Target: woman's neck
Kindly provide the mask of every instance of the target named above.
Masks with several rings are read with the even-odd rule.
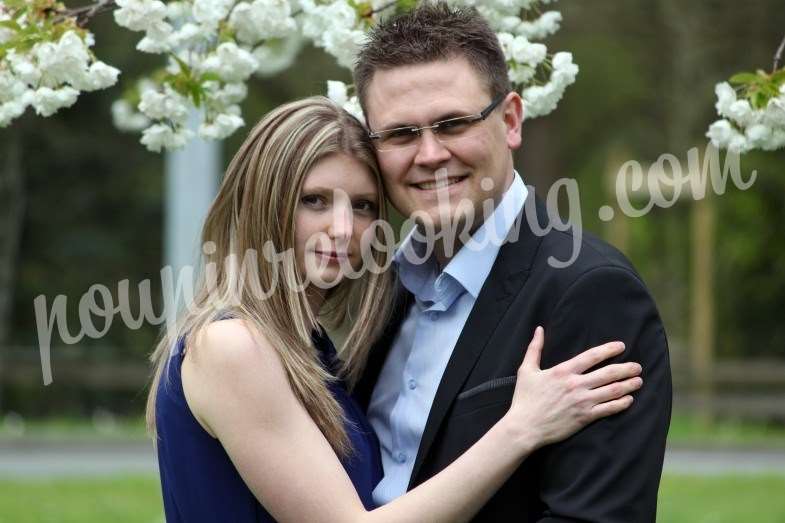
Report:
[[[305,289],[306,297],[309,305],[314,315],[318,317],[320,311],[325,301],[327,291],[311,285]]]

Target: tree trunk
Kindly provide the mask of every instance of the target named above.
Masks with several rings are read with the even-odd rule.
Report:
[[[0,386],[3,382],[2,375],[5,367],[3,362],[5,349],[10,340],[10,328],[12,313],[16,268],[24,216],[25,202],[24,175],[21,163],[21,140],[18,133],[11,133],[2,148],[0,167]],[[0,388],[0,413],[3,409],[2,387]]]

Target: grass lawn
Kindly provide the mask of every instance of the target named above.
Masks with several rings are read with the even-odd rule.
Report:
[[[0,480],[0,523],[106,523],[159,523],[163,521],[158,481],[156,477],[122,477],[107,479],[64,480],[50,481],[22,481]],[[701,477],[665,475],[661,486],[658,521],[665,523],[736,523],[742,521],[753,521],[757,523],[785,523],[785,476]]]
[[[719,419],[707,427],[694,417],[688,416],[678,413],[673,414],[668,435],[668,444],[722,447],[752,447],[785,448],[785,425],[747,420]]]
[[[706,477],[664,475],[659,494],[658,522],[669,523],[733,523],[744,522],[767,523],[781,523],[785,522],[785,476],[728,476]]]
[[[16,481],[12,480],[0,480],[0,523],[164,523],[163,510],[157,477],[141,476],[137,477],[119,477],[91,479],[35,480]]]

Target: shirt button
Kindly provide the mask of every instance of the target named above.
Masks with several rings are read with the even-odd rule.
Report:
[[[414,379],[410,379],[408,382],[408,387],[411,391],[412,390],[416,389],[417,385],[416,381]]]
[[[428,317],[430,321],[436,321],[438,318],[438,313],[434,311],[428,314]]]
[[[403,452],[398,452],[397,456],[396,454],[396,459],[398,463],[403,463],[406,461],[407,457],[407,455]]]

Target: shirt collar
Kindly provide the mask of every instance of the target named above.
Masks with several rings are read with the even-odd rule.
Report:
[[[455,255],[444,269],[444,273],[448,274],[476,299],[490,272],[500,248],[521,211],[528,194],[526,186],[518,173],[514,171],[513,181],[492,213],[474,233],[468,242]],[[426,247],[423,243],[414,239],[412,230],[404,239],[394,257],[398,265],[400,279],[405,288],[419,299],[423,300],[432,299],[432,284],[438,275],[438,268],[434,255],[430,256],[422,262]]]

